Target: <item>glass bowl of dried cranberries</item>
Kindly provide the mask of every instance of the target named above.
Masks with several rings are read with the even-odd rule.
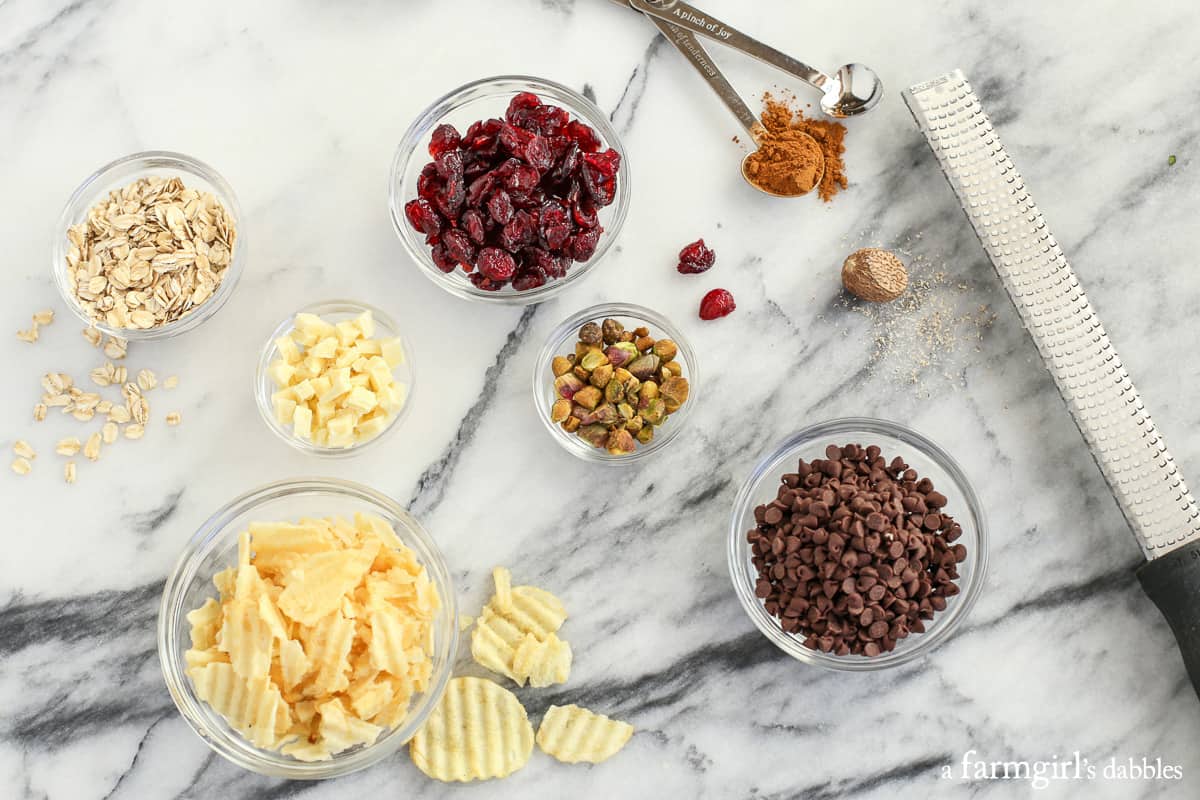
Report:
[[[393,159],[389,190],[390,215],[397,235],[424,274],[455,296],[488,302],[525,305],[545,301],[594,269],[614,242],[627,216],[630,181],[624,151],[606,115],[584,96],[553,82],[529,76],[500,76],[475,81],[452,91],[421,113],[405,134]]]

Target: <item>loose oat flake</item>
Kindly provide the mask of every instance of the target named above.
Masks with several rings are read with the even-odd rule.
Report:
[[[36,453],[31,445],[27,441],[21,440],[17,440],[13,446],[14,455],[25,459],[32,460],[36,458]]]
[[[18,475],[28,475],[32,469],[32,465],[29,460],[18,456],[12,463],[11,466],[12,470]]]
[[[87,220],[67,230],[70,245],[67,256],[68,278],[80,306],[93,319],[115,328],[147,329],[168,324],[185,317],[213,296],[230,265],[236,238],[235,222],[213,194],[186,187],[179,177],[148,176],[112,192],[89,210]]]
[[[125,438],[132,440],[142,439],[144,432],[144,425],[140,423],[131,423],[125,427],[124,432]]]
[[[64,467],[64,478],[67,484],[74,484],[76,480],[76,465],[74,461],[67,461]]]
[[[166,414],[166,423],[170,426],[175,426],[180,424],[181,420],[181,413],[177,411]]]
[[[60,455],[70,457],[78,454],[82,447],[81,441],[76,437],[67,437],[57,441],[55,451]]]

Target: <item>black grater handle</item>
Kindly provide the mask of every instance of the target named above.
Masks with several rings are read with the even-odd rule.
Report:
[[[1148,562],[1137,570],[1137,576],[1144,590],[1165,617],[1177,641],[1189,676],[1196,691],[1200,696],[1200,540],[1171,551]]]

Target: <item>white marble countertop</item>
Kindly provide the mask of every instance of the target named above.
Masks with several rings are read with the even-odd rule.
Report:
[[[972,80],[1187,474],[1200,476],[1200,427],[1191,393],[1200,378],[1200,282],[1194,261],[1199,13],[1181,3],[860,3],[817,16],[806,4],[706,0],[709,10],[818,66],[860,60],[879,71],[888,92],[879,110],[850,124],[847,191],[831,203],[770,201],[741,184],[734,122],[646,21],[601,0],[483,2],[164,4],[141,0],[0,0],[0,240],[3,244],[1,446],[26,438],[41,452],[31,476],[0,475],[0,497],[9,516],[0,566],[0,796],[38,798],[283,798],[430,797],[765,798],[1026,797],[1029,784],[939,778],[970,749],[984,760],[1159,758],[1184,770],[1182,782],[1056,782],[1037,797],[1192,798],[1200,791],[1200,709],[1167,626],[1132,577],[1140,552],[898,93],[903,87],[960,66]],[[538,754],[516,777],[471,789],[428,782],[403,755],[343,780],[293,785],[246,773],[216,757],[184,724],[163,687],[153,631],[161,584],[190,533],[218,505],[265,481],[314,473],[363,481],[409,504],[444,549],[468,611],[484,599],[495,563],[564,597],[577,662],[566,687],[522,694],[535,718],[552,701],[576,701],[635,723],[639,732],[619,757],[597,768],[564,766]],[[756,459],[791,430],[844,414],[888,417],[929,434],[959,459],[981,495],[992,529],[991,569],[980,601],[960,633],[925,660],[882,674],[831,674],[790,661],[757,633],[735,601],[723,545],[732,496]],[[394,147],[411,119],[437,95],[485,74],[540,74],[591,94],[621,130],[633,172],[633,207],[618,246],[590,278],[540,308],[492,308],[453,299],[426,280],[407,259],[387,220],[386,173]],[[115,447],[66,487],[52,442],[83,427],[69,418],[32,423],[40,374],[52,368],[81,376],[97,363],[49,279],[49,243],[62,203],[84,175],[118,155],[153,148],[181,150],[214,164],[239,192],[251,259],[232,301],[202,329],[166,343],[131,347],[129,364],[180,375],[180,388],[155,399],[155,414],[180,409],[184,423]],[[587,465],[554,446],[535,417],[528,386],[532,361],[548,330],[577,309],[605,300],[640,300],[679,322],[704,354],[705,386],[687,432],[658,458],[620,473]],[[338,296],[368,297],[398,317],[414,345],[420,390],[402,431],[385,446],[349,461],[314,461],[280,444],[259,420],[249,387],[260,344],[278,320],[307,302]],[[930,286],[923,309],[874,321],[843,297],[837,275],[842,258],[859,243],[904,248]],[[956,340],[927,367],[913,360],[918,320],[935,310],[978,318],[949,324]],[[713,46],[714,55],[747,96],[780,84],[779,74]],[[701,234],[718,251],[718,267],[699,280],[674,273],[672,255]],[[695,319],[699,296],[716,284],[734,291],[739,310],[715,325]],[[61,313],[33,347],[11,336],[42,306]],[[873,360],[878,337],[899,342]]]

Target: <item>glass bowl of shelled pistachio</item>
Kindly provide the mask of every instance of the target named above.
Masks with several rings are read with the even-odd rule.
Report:
[[[612,303],[588,307],[566,320],[552,331],[536,361],[533,377],[533,394],[538,415],[551,435],[565,450],[584,460],[613,465],[638,461],[664,448],[681,433],[698,399],[697,355],[679,329],[660,313],[634,304]]]

